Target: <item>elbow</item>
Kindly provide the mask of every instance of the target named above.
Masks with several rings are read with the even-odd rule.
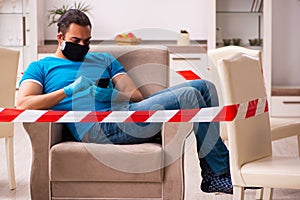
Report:
[[[17,109],[25,110],[28,109],[27,107],[19,103],[17,103],[16,106]]]
[[[139,102],[145,99],[144,98],[142,95],[134,95],[136,96],[131,96],[130,100],[133,102]]]
[[[14,106],[18,109],[24,109],[22,105],[18,100],[16,103],[16,106]]]
[[[21,101],[17,101],[16,106],[17,109],[25,110],[30,109],[34,109],[32,108],[31,107],[31,106],[27,104],[26,103]]]

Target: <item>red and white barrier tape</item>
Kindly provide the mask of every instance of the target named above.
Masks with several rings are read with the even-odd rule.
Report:
[[[229,121],[244,119],[251,117],[256,116],[268,111],[267,98],[260,98],[245,103],[233,105],[229,105],[218,107],[213,107],[197,109],[177,110],[160,110],[138,111],[110,111],[106,112],[84,111],[64,111],[42,110],[24,110],[9,108],[0,108],[0,122],[58,122],[62,123],[69,122],[206,122]]]

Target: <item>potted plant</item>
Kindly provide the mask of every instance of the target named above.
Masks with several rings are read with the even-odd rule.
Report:
[[[49,16],[48,15],[49,21],[48,27],[49,26],[53,25],[51,24],[56,24],[60,16],[62,16],[67,10],[72,9],[77,9],[83,12],[87,12],[88,13],[91,9],[90,5],[89,5],[84,2],[80,2],[78,3],[74,2],[74,5],[63,5],[62,7],[58,8],[56,7],[53,9],[48,10]]]

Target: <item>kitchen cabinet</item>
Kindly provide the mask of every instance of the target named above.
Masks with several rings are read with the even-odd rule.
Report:
[[[170,67],[170,86],[172,86],[189,80],[198,79],[200,78],[209,80],[211,77],[210,69],[208,65],[207,53],[180,53],[182,54],[171,53],[169,59],[171,60],[169,61]]]
[[[31,61],[36,59],[37,54],[36,35],[36,0],[0,0],[0,29],[2,30],[0,34],[0,46],[15,49],[20,51],[20,56],[17,77],[17,81],[19,80],[23,72],[27,66]]]

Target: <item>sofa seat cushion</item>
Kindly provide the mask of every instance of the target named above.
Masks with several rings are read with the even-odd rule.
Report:
[[[98,181],[131,182],[162,182],[163,178],[163,154],[161,144],[149,143],[128,145],[96,144],[76,142],[63,142],[53,146],[50,151],[50,180],[55,181]]]

